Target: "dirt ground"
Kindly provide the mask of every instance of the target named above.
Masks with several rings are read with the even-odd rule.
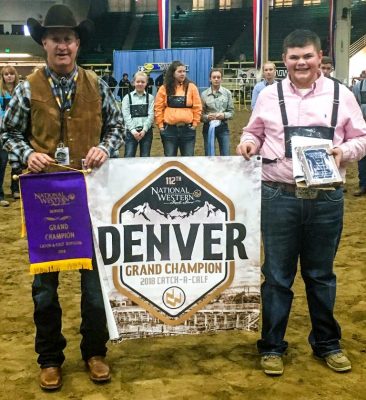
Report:
[[[295,297],[286,337],[290,344],[289,349],[285,357],[285,373],[282,377],[271,378],[264,375],[260,368],[255,345],[259,333],[228,332],[223,334],[127,341],[117,344],[110,344],[108,357],[113,369],[112,381],[105,385],[96,385],[90,381],[80,358],[79,345],[79,298],[79,274],[70,272],[62,273],[59,293],[63,311],[63,331],[68,341],[66,360],[63,366],[63,386],[60,391],[52,393],[42,392],[37,384],[39,371],[34,350],[34,328],[32,316],[31,277],[28,272],[27,242],[20,238],[20,203],[12,200],[10,208],[0,208],[0,238],[1,248],[0,261],[0,399],[30,400],[34,399],[113,400],[187,399],[252,400],[272,399],[281,400],[366,400],[366,248],[364,243],[366,214],[366,197],[356,198],[351,195],[357,187],[357,167],[354,163],[349,169],[346,198],[345,228],[335,264],[335,268],[338,278],[338,291],[336,314],[343,331],[343,345],[354,365],[351,373],[337,374],[329,370],[324,363],[313,358],[307,340],[310,325],[303,283],[299,277],[294,285]],[[238,111],[231,125],[233,151],[238,141],[241,128],[248,117],[248,112]],[[156,135],[153,155],[161,155],[161,143]],[[202,154],[202,138],[198,133],[197,154]],[[5,190],[10,191],[6,181]]]

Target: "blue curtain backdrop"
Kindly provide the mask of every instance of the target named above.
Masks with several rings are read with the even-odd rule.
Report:
[[[213,48],[185,48],[183,49],[176,48],[172,49],[135,50],[123,51],[114,50],[113,54],[114,76],[118,83],[124,73],[128,73],[130,81],[138,68],[146,63],[171,62],[178,59],[189,67],[188,77],[202,90],[209,86],[209,72],[213,65]],[[153,80],[162,73],[152,74]]]

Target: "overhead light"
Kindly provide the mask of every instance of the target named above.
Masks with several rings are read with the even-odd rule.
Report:
[[[0,58],[26,58],[33,57],[30,54],[26,53],[11,53],[8,52],[4,53],[0,53]]]

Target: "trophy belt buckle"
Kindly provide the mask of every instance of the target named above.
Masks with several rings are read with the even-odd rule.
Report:
[[[295,196],[300,199],[305,199],[312,200],[317,198],[319,193],[319,189],[309,188],[296,187],[295,192]]]

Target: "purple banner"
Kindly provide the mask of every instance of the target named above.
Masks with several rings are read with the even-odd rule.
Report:
[[[31,267],[31,273],[37,273],[76,269],[91,269],[91,259],[93,253],[91,227],[87,198],[85,179],[83,173],[71,171],[72,172],[63,172],[39,174],[28,174],[20,177],[21,192],[23,201]]]

